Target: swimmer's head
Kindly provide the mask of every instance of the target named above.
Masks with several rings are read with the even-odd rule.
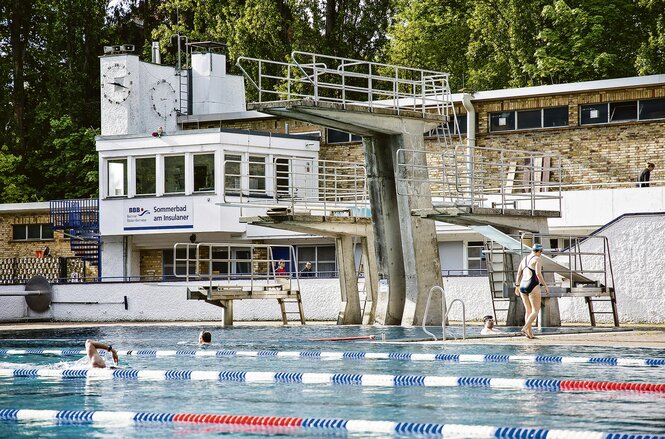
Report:
[[[199,335],[199,342],[200,344],[205,343],[211,343],[211,333],[207,331],[201,331]]]
[[[543,250],[543,246],[540,244],[535,244],[533,247],[533,252],[542,252]]]

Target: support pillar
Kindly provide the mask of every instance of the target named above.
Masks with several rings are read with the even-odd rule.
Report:
[[[339,314],[337,324],[362,324],[358,287],[357,275],[355,267],[355,257],[353,237],[346,235],[336,238],[337,256],[337,261],[341,290],[341,305]]]
[[[382,324],[420,325],[423,321],[427,296],[432,286],[442,284],[438,246],[434,222],[411,216],[411,209],[432,208],[429,184],[425,175],[414,175],[408,180],[402,179],[398,181],[397,150],[402,149],[425,151],[423,122],[401,119],[401,134],[392,135],[382,134],[363,138],[365,152],[369,191],[373,218],[379,282],[387,278],[387,288],[379,287],[376,321]],[[442,319],[440,294],[432,298],[427,324],[438,325]],[[417,161],[427,160],[424,153],[411,158]],[[426,173],[426,167],[417,167],[417,172]]]
[[[376,309],[377,305],[378,283],[378,274],[376,262],[376,257],[374,251],[374,243],[373,234],[361,238],[362,259],[364,262],[363,271],[365,279],[365,286],[366,298],[365,311],[363,315],[363,324],[371,325],[375,323]]]

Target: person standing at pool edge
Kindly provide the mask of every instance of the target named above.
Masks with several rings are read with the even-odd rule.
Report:
[[[535,338],[532,331],[532,326],[536,319],[540,310],[541,304],[541,286],[543,286],[548,293],[549,289],[545,282],[542,272],[542,262],[541,258],[544,247],[540,244],[535,244],[532,249],[532,252],[523,259],[520,263],[516,277],[516,293],[519,293],[525,307],[525,324],[521,330],[522,333],[530,339]]]
[[[117,351],[113,348],[111,344],[107,345],[93,340],[88,339],[85,343],[86,351],[87,356],[90,363],[93,368],[103,368],[107,367],[105,361],[101,357],[97,349],[105,350],[111,353],[115,367],[118,363],[118,358]]]

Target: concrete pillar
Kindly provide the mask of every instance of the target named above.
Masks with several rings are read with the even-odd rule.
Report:
[[[396,192],[394,169],[394,161],[392,153],[386,146],[389,142],[389,135],[378,135],[370,137],[363,136],[368,185],[372,214],[377,272],[379,284],[375,318],[376,323],[384,325],[397,325],[401,324],[404,306],[406,286],[400,229],[400,222]]]
[[[355,257],[353,237],[346,235],[336,238],[337,260],[341,290],[341,304],[337,324],[362,324],[362,320],[358,290],[357,275],[355,267]]]
[[[365,279],[365,286],[366,298],[365,311],[363,317],[363,324],[371,325],[375,323],[376,308],[377,304],[378,284],[378,273],[376,267],[376,256],[374,252],[374,242],[372,234],[361,238],[361,245],[363,265],[363,271]]]
[[[402,149],[425,151],[423,134],[424,128],[422,121],[410,120],[400,120],[402,134],[392,135],[384,134],[363,138],[374,227],[375,245],[380,282],[387,278],[388,289],[379,287],[376,321],[382,324],[418,325],[422,323],[428,293],[433,285],[442,285],[438,247],[434,222],[410,215],[412,209],[432,207],[426,168],[419,168],[413,179],[397,181],[397,150]],[[441,298],[438,293],[432,299],[427,324],[437,325],[441,323]],[[423,164],[426,159],[424,153],[409,158]]]

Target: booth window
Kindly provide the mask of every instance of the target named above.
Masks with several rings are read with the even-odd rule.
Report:
[[[108,160],[107,164],[108,180],[107,193],[109,197],[119,197],[127,195],[127,158],[117,159]]]
[[[484,246],[484,242],[469,242],[467,245],[467,257],[468,271],[469,275],[474,276],[479,276],[486,275],[487,271],[485,256],[483,252]]]
[[[359,142],[362,140],[361,136],[342,131],[332,129],[328,127],[327,132],[327,143],[330,144],[344,143],[355,142]]]
[[[168,156],[164,157],[164,189],[165,193],[183,193],[185,190],[185,159],[184,155],[179,155],[177,156]]]
[[[155,157],[147,157],[143,158],[135,158],[136,178],[136,195],[154,195],[156,192],[156,161]]]
[[[239,194],[241,189],[241,155],[235,155],[227,154],[223,157],[225,158],[224,171],[224,190],[226,194]]]
[[[249,156],[249,196],[264,195],[266,191],[266,168],[265,157],[261,156]]]
[[[633,121],[637,120],[638,116],[637,109],[637,101],[631,101],[627,102],[618,102],[609,104],[610,112],[609,110],[610,118],[610,122]]]
[[[50,226],[50,224],[14,224],[12,227],[12,239],[15,241],[28,241],[51,240],[54,238],[53,231]]]
[[[494,132],[501,131],[508,131],[515,130],[515,112],[513,111],[508,112],[492,113],[490,116],[490,131]]]
[[[214,191],[214,154],[198,154],[193,156],[194,172],[194,192],[207,192]]]
[[[556,107],[514,111],[506,111],[494,113],[490,113],[490,131],[494,132],[520,130],[527,130],[547,128],[565,127],[568,126],[568,106]]]

